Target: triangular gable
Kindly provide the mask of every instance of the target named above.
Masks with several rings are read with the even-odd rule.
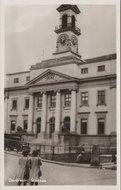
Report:
[[[47,70],[36,77],[27,83],[26,85],[31,85],[35,84],[48,83],[55,82],[68,81],[77,80],[77,78],[72,77],[65,74],[63,74],[59,72],[48,69],[49,70]]]

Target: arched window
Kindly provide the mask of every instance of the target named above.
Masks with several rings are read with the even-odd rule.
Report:
[[[72,15],[72,27],[75,28],[75,17],[76,16]]]
[[[65,117],[64,120],[64,124],[62,128],[62,132],[67,133],[71,132],[70,131],[70,117]]]
[[[67,15],[65,13],[62,17],[62,28],[66,28],[67,26]]]
[[[41,117],[37,118],[36,123],[36,134],[37,134],[41,132],[41,118],[39,118]]]
[[[52,137],[52,133],[56,132],[55,131],[55,117],[51,117],[50,120],[50,128],[49,137],[51,138]]]

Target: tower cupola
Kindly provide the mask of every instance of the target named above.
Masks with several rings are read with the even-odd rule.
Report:
[[[57,10],[59,13],[60,14],[59,25],[55,27],[55,31],[57,35],[57,39],[56,52],[53,54],[57,54],[59,53],[71,51],[72,52],[78,54],[78,37],[81,33],[80,29],[76,26],[77,16],[80,12],[79,7],[78,9],[77,5],[63,4],[57,8]]]

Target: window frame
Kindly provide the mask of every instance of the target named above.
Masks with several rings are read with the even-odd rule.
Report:
[[[56,106],[56,94],[50,94],[50,108],[55,108]]]
[[[12,103],[11,110],[17,110],[18,106],[18,102],[17,99],[12,99]],[[15,107],[14,102],[16,102],[16,106]]]
[[[13,79],[13,83],[16,84],[14,83],[19,83],[19,78],[17,77]]]
[[[49,138],[52,138],[52,135],[55,131],[55,117],[51,117],[49,121]]]
[[[105,135],[105,128],[106,118],[104,117],[98,117],[97,120],[97,135]],[[102,119],[104,120],[104,127],[103,125],[104,129],[103,127],[103,132],[99,133],[99,120],[103,120]],[[101,123],[101,122],[100,121],[100,123]]]
[[[24,105],[24,109],[27,110],[29,109],[29,100],[30,102],[29,98],[25,98]],[[27,102],[26,102],[28,99],[28,105],[27,107]]]
[[[24,119],[23,122],[23,128],[24,130],[28,130],[28,119]],[[25,123],[26,125],[25,121],[27,121],[27,128],[25,128]]]
[[[97,65],[97,70],[98,72],[102,72],[105,71],[105,65],[99,65],[98,67]]]
[[[80,131],[81,135],[87,135],[88,133],[88,118],[81,118],[81,123],[80,122],[81,126],[81,127]],[[85,123],[83,122],[82,121],[82,120],[86,120],[85,124],[86,122],[86,133],[82,133],[82,123]]]
[[[16,121],[17,120],[13,119],[11,121],[10,129],[11,133],[14,132],[15,132],[16,128]],[[12,129],[12,122],[15,122],[14,129],[13,131]]]
[[[41,94],[37,96],[37,108],[42,108],[42,94]]]
[[[71,92],[68,92],[64,93],[64,106],[67,107],[71,107]]]
[[[89,92],[87,91],[83,91],[85,92],[81,92],[81,106],[89,106]],[[87,98],[87,102],[88,103],[83,103],[86,102],[86,100],[83,100],[83,98]],[[87,94],[87,96],[83,96],[83,94]]]
[[[97,104],[99,106],[99,105],[106,105],[106,90],[99,90],[97,91]],[[101,94],[100,96],[99,93],[102,93],[103,91],[104,95]],[[102,101],[103,98],[105,99]],[[104,97],[102,98],[102,97]],[[100,99],[101,98],[101,99]]]
[[[87,74],[88,72],[88,67],[84,67],[86,68],[81,68],[81,74]]]

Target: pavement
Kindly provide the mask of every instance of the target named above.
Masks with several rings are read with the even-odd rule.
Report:
[[[116,170],[117,168],[117,164],[112,162],[106,163],[100,163],[100,166],[91,166],[90,164],[78,163],[72,163],[60,162],[51,160],[43,159],[41,160],[44,162],[56,164],[67,166],[75,167],[88,168],[92,168],[107,169]],[[8,154],[21,157],[22,155],[23,154],[12,151],[5,151],[6,154]]]
[[[53,162],[51,163],[47,161],[45,163],[43,160],[41,168],[42,174],[40,181],[39,182],[40,187],[42,185],[116,185],[117,178],[117,174],[116,170],[109,170],[89,167],[73,167],[68,165],[64,165],[56,164]],[[16,177],[15,179],[16,174],[18,171],[19,167],[18,163],[19,159],[19,157],[16,153],[16,157],[14,154],[14,151],[13,154],[5,153],[4,159],[5,161],[4,180],[5,187],[6,186],[17,186]],[[30,184],[28,183],[27,185],[29,186]]]

